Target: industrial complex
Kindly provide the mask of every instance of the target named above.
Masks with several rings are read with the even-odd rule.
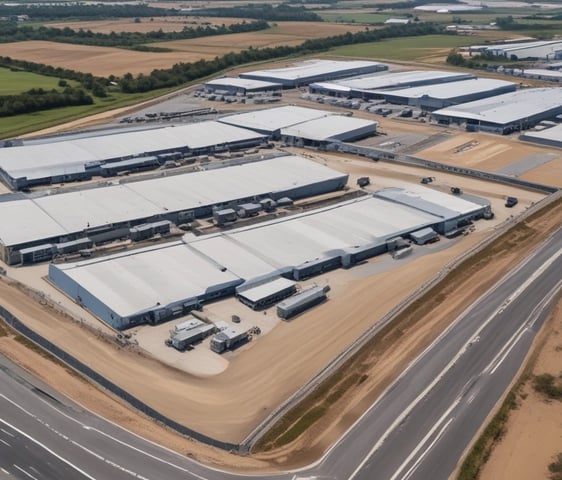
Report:
[[[245,302],[255,308],[286,296],[293,290],[292,285],[278,278],[298,281],[338,267],[349,267],[362,260],[392,249],[396,238],[427,228],[443,234],[450,233],[486,214],[491,209],[485,200],[479,203],[425,187],[412,184],[411,188],[386,189],[369,196],[300,214],[214,234],[199,236],[187,233],[181,241],[74,263],[49,264],[49,279],[61,290],[114,328],[121,329],[144,323],[157,323],[183,315],[207,301],[233,294],[245,297]]]
[[[309,160],[294,156],[282,156],[266,160],[212,168],[206,170],[114,185],[89,188],[55,194],[46,194],[23,198],[16,196],[0,203],[0,215],[3,221],[0,227],[0,256],[7,264],[26,263],[48,260],[60,252],[56,244],[63,244],[65,253],[82,249],[88,244],[130,237],[143,225],[149,225],[149,232],[156,233],[161,220],[181,224],[203,216],[211,216],[215,207],[231,205],[268,198],[275,200],[287,197],[294,199],[315,195],[343,188],[347,181],[347,176]]]
[[[562,40],[552,40],[550,41],[530,41],[511,43],[496,44],[490,45],[477,45],[469,47],[469,52],[485,53],[510,59],[518,59],[537,58],[551,60],[557,60],[562,59]]]

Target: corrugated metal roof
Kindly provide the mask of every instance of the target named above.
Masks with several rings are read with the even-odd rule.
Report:
[[[242,296],[253,302],[256,302],[264,298],[268,297],[295,285],[295,282],[282,277],[278,277],[270,281],[253,286],[244,287],[244,284],[237,288],[237,293]]]
[[[526,131],[524,135],[525,139],[542,139],[557,142],[562,142],[562,124],[556,126],[539,131]]]
[[[333,115],[301,123],[281,130],[281,135],[291,136],[318,141],[322,141],[348,133],[359,130],[370,128],[375,133],[378,122],[369,120],[344,116],[337,116]]]
[[[519,121],[546,111],[562,108],[562,88],[534,88],[521,90],[446,108],[435,111],[434,115],[487,122],[503,125]]]

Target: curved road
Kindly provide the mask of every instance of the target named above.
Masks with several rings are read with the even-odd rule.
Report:
[[[558,230],[546,243],[458,317],[448,329],[430,345],[320,460],[300,471],[255,476],[251,478],[276,479],[309,478],[347,480],[380,480],[447,479],[453,471],[467,446],[517,374],[534,339],[548,313],[553,298],[562,285],[562,230]],[[0,359],[0,478],[43,479],[178,479],[241,480],[248,476],[218,471],[147,441],[87,411],[50,389],[4,358]]]

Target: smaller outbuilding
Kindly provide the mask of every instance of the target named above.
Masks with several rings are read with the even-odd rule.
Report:
[[[434,241],[440,237],[438,235],[431,227],[428,227],[415,231],[410,234],[410,238],[418,245],[423,245]]]
[[[244,304],[255,310],[266,308],[292,295],[296,292],[296,286],[295,282],[281,277],[270,280],[270,279],[263,282],[253,283],[249,285],[241,285],[236,290],[236,297]]]

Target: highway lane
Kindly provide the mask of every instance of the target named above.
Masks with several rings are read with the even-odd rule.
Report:
[[[403,374],[355,425],[316,463],[299,472],[259,475],[252,478],[283,479],[313,476],[324,479],[446,479],[473,436],[515,375],[545,317],[549,295],[561,279],[562,255],[558,256],[562,245],[561,230],[528,260],[467,309]],[[56,456],[57,462],[43,452],[58,476],[49,478],[47,469],[43,478],[150,479],[227,479],[240,480],[248,476],[217,471],[151,443],[85,410],[32,377],[0,356],[0,417],[3,429],[8,424],[48,447]],[[41,462],[32,459],[22,467],[40,470]],[[0,442],[0,458],[10,458],[8,447]],[[21,441],[29,445],[30,439],[22,435]],[[72,464],[84,473],[72,472]]]

